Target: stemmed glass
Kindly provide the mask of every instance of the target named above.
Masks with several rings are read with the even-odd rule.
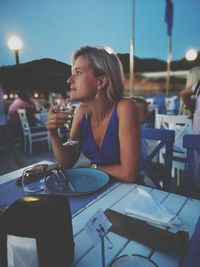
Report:
[[[64,146],[71,146],[79,143],[80,142],[76,140],[72,140],[70,137],[70,131],[73,119],[74,112],[74,108],[72,102],[71,103],[69,99],[67,99],[59,103],[58,104],[60,105],[59,112],[65,113],[69,113],[67,122],[66,122],[64,126],[65,126],[67,130],[67,134],[68,138],[67,141],[62,144]]]

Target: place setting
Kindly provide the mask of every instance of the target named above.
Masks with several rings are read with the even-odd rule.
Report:
[[[53,194],[62,195],[69,198],[71,202],[72,206],[72,210],[75,212],[78,208],[76,204],[76,197],[81,198],[81,203],[79,206],[84,203],[84,205],[93,198],[95,198],[97,194],[101,194],[101,191],[112,184],[109,175],[102,171],[91,168],[85,167],[78,168],[64,169],[60,168],[57,162],[49,165],[47,164],[37,164],[24,169],[22,175],[18,178],[8,182],[1,186],[0,191],[0,195],[4,195],[3,200],[0,196],[0,206],[8,206],[18,199],[24,195],[31,194]],[[7,191],[6,198],[5,197],[4,191]]]
[[[109,181],[109,176],[105,173],[99,170],[97,170],[90,168],[74,168],[70,169],[60,170],[60,169],[52,171],[52,173],[47,177],[46,178],[44,183],[46,187],[47,190],[54,193],[63,194],[67,196],[81,196],[96,192],[97,191],[104,187]]]

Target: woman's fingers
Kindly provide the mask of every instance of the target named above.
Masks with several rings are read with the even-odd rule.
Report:
[[[67,113],[63,113],[59,112],[59,106],[57,105],[52,105],[49,110],[48,117],[46,125],[46,127],[49,131],[49,129],[60,128],[64,127],[66,122],[67,122],[68,118],[68,114]]]
[[[61,120],[54,118],[52,119],[50,118],[47,120],[46,127],[48,130],[56,128],[61,128],[65,126],[64,123],[65,125],[66,121],[63,122],[63,120]]]
[[[60,112],[59,111],[60,106],[58,105],[52,105],[49,110],[49,114],[52,114]]]
[[[66,116],[65,118],[54,117],[50,116],[49,117],[47,121],[47,127],[54,128],[59,128],[64,127],[64,123],[65,124],[67,120]]]

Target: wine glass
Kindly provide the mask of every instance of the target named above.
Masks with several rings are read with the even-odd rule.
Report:
[[[158,267],[158,265],[153,261],[151,259],[141,255],[137,254],[132,254],[134,255],[123,255],[117,258],[112,262],[110,266],[113,267],[133,267],[131,266],[138,267]]]
[[[74,108],[72,103],[71,103],[69,99],[67,99],[61,103],[59,103],[60,105],[59,112],[65,113],[69,113],[67,122],[66,122],[64,126],[66,127],[67,131],[67,137],[68,135],[67,141],[62,144],[64,146],[71,146],[79,143],[80,142],[76,140],[72,140],[70,137],[70,131],[73,119],[74,112]]]

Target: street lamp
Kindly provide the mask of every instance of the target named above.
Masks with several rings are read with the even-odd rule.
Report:
[[[9,38],[8,43],[9,48],[14,51],[16,62],[17,66],[19,63],[19,52],[23,45],[21,40],[20,38],[16,36],[13,36]]]

